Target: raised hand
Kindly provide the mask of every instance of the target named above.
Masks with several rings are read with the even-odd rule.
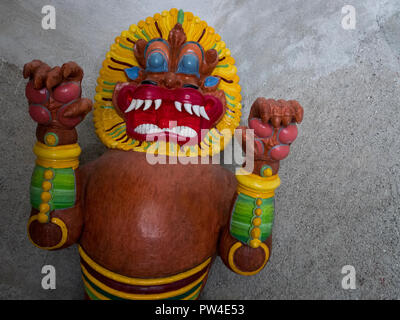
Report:
[[[81,83],[83,76],[83,70],[74,62],[65,63],[61,67],[57,66],[52,68],[38,59],[25,64],[23,71],[24,78],[29,78],[25,92],[29,105],[29,112],[32,119],[38,123],[38,126],[36,134],[39,141],[46,144],[45,136],[50,132],[57,137],[57,145],[76,143],[77,137],[75,128],[91,110],[92,106],[91,100],[86,98],[81,98]]]
[[[246,150],[246,145],[250,140],[245,130],[249,128],[254,130],[254,145],[247,146],[247,150],[254,152],[255,167],[253,172],[259,174],[262,166],[267,165],[271,166],[272,174],[278,173],[279,165],[279,161],[287,157],[289,153],[291,144],[297,137],[297,128],[296,123],[300,123],[303,118],[303,109],[297,101],[291,100],[291,101],[267,99],[261,97],[255,100],[251,108],[248,123],[248,127],[239,127],[243,130],[241,137],[243,149]]]

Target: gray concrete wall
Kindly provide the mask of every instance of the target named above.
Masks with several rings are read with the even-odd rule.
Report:
[[[131,24],[157,12],[174,7],[193,12],[214,27],[227,44],[236,60],[241,80],[245,119],[252,101],[259,96],[299,100],[305,109],[305,118],[289,158],[282,163],[280,172],[282,184],[277,193],[274,248],[270,262],[261,274],[251,277],[241,277],[227,270],[217,258],[202,298],[214,299],[400,299],[400,191],[400,119],[399,112],[400,2],[395,0],[297,1],[292,0],[236,1],[76,1],[6,1],[0,1],[0,89],[1,122],[0,167],[0,299],[81,299],[83,293],[76,247],[56,252],[44,252],[32,246],[26,237],[26,224],[29,213],[29,182],[34,163],[33,147],[35,126],[28,116],[21,70],[24,63],[38,57],[52,65],[58,65],[71,60],[77,61],[85,70],[84,96],[93,98],[97,74],[104,56],[116,36]],[[79,140],[83,148],[82,163],[87,162],[99,156],[105,149],[95,135],[90,116],[79,127]],[[55,265],[57,272],[57,289],[51,292],[41,289],[41,267],[46,264]],[[57,14],[57,29],[45,31],[41,27],[41,7],[47,4],[55,5]],[[349,263],[357,270],[357,290],[341,289],[341,268]],[[344,30],[341,26],[341,7],[351,3],[356,9],[357,24],[355,30]]]

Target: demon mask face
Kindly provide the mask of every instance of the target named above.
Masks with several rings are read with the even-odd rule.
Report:
[[[112,100],[117,112],[125,121],[127,134],[130,138],[141,141],[172,141],[180,145],[194,145],[199,143],[210,128],[214,127],[224,114],[226,106],[225,92],[217,89],[221,78],[210,75],[218,63],[218,52],[214,49],[205,50],[198,42],[186,41],[186,36],[181,24],[177,23],[169,33],[168,40],[157,38],[147,41],[140,39],[136,42],[133,51],[140,68],[136,66],[124,70],[131,82],[118,83],[115,87]]]

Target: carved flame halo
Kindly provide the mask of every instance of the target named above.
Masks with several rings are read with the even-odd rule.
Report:
[[[191,13],[176,9],[172,9],[147,18],[136,25],[131,25],[129,30],[123,31],[115,41],[103,62],[97,82],[94,110],[94,122],[97,134],[103,143],[110,148],[169,155],[200,156],[207,156],[219,153],[231,139],[234,129],[239,125],[241,113],[241,99],[239,82],[235,61],[219,35],[215,33],[213,28],[209,26]],[[211,73],[212,79],[219,78],[218,89],[225,95],[221,101],[226,101],[223,113],[201,139],[200,143],[193,144],[189,143],[181,144],[174,141],[142,141],[139,134],[127,132],[127,121],[131,121],[122,114],[120,109],[113,104],[113,95],[114,89],[119,90],[117,83],[129,81],[126,70],[138,70],[143,65],[143,61],[137,61],[134,52],[135,45],[138,41],[150,43],[154,38],[167,41],[170,33],[177,23],[181,24],[186,35],[186,42],[197,42],[201,45],[205,52],[214,48],[218,54],[218,63]],[[208,93],[196,93],[194,88],[179,88],[173,91],[179,95],[179,91],[194,100],[199,99],[199,103],[196,108],[208,102],[200,101]],[[155,108],[157,98],[171,94],[164,87],[157,91],[152,88],[148,92],[155,92],[160,96],[152,97],[152,108]],[[171,97],[171,109],[174,109],[174,99]],[[196,113],[200,114],[201,119],[200,109],[195,109]],[[207,111],[204,118],[208,118]],[[141,86],[147,88],[146,84]]]

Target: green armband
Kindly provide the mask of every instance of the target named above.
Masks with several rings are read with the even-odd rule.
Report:
[[[72,208],[75,204],[76,200],[76,192],[75,169],[79,164],[78,158],[81,151],[79,144],[65,145],[54,147],[47,146],[39,142],[37,142],[34,148],[34,152],[37,156],[36,163],[32,176],[30,190],[30,199],[32,207],[39,210],[38,217],[39,222],[44,223],[49,222],[49,215],[52,210]]]
[[[274,217],[274,191],[280,184],[280,180],[278,175],[273,175],[262,177],[254,174],[250,174],[243,169],[239,169],[236,175],[238,183],[237,191],[238,195],[232,211],[230,225],[230,232],[233,237],[255,249],[271,235],[272,228]]]

